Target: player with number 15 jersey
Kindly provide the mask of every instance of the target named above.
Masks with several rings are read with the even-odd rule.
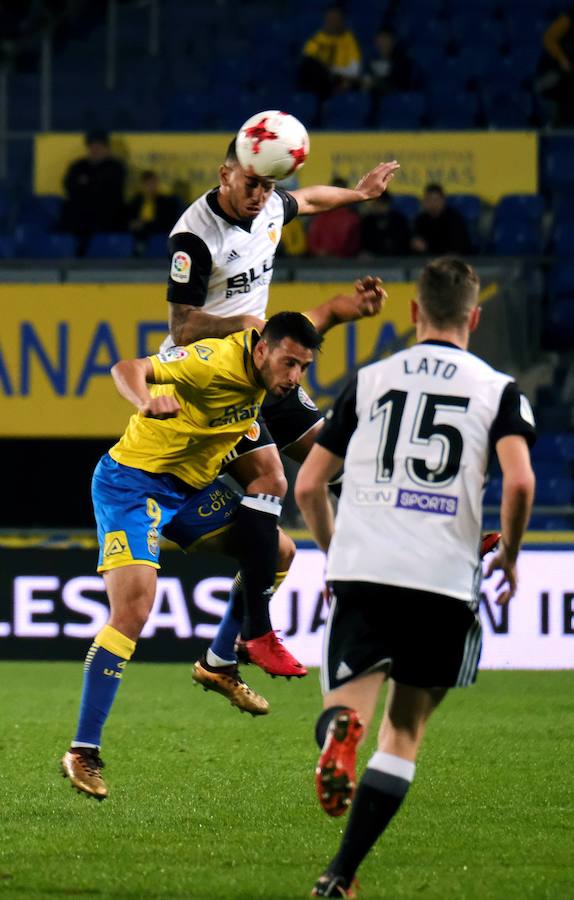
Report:
[[[497,371],[479,358],[448,341],[427,340],[362,369],[342,395],[317,442],[345,459],[345,478],[335,535],[330,549],[327,576],[329,580],[360,580],[430,591],[476,604],[480,570],[479,549],[481,536],[482,500],[490,458],[497,441],[506,435],[522,435],[531,443],[535,433],[532,410],[511,376]],[[413,519],[432,524],[413,553],[412,541]],[[380,537],[380,550],[369,555],[364,553],[374,532]],[[449,565],[436,565],[436,560],[447,556]]]

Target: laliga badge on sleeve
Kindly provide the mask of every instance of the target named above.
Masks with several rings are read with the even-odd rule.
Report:
[[[174,346],[158,353],[157,358],[164,363],[168,363],[180,361],[187,358],[189,354],[187,350],[183,347]]]
[[[172,257],[170,276],[173,280],[179,283],[189,283],[190,279],[192,261],[188,253],[181,251],[176,251]]]

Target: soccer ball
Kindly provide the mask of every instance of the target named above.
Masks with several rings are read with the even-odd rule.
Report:
[[[236,141],[236,152],[240,164],[248,173],[281,180],[293,173],[303,165],[309,153],[309,137],[303,124],[292,115],[276,110],[268,110],[259,113],[248,119],[239,130]]]

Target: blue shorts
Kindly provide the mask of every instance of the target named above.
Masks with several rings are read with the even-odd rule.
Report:
[[[229,488],[219,478],[203,489],[195,489],[174,476],[161,473],[152,473],[120,464],[106,453],[97,464],[92,481],[92,494],[100,550],[98,564],[99,572],[137,563],[159,568],[159,539],[162,534],[185,550],[189,550],[206,538],[229,529],[235,520],[241,496]]]

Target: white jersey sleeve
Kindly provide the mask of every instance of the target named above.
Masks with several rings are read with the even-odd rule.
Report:
[[[531,408],[510,376],[497,371],[473,355],[445,342],[424,342],[361,370],[340,397],[317,442],[345,460],[345,470],[334,535],[328,555],[327,576],[329,580],[356,580],[413,588],[475,602],[480,576],[479,555],[482,515],[482,500],[490,457],[499,439],[509,434],[523,435],[530,444],[536,436]]]
[[[209,313],[220,316],[249,315],[265,318],[276,250],[280,239],[283,225],[297,214],[297,203],[289,193],[276,189],[256,218],[251,220],[240,220],[228,217],[219,204],[217,190],[213,190],[199,198],[186,209],[172,230],[169,240],[170,264],[167,298],[170,302],[202,307]]]

